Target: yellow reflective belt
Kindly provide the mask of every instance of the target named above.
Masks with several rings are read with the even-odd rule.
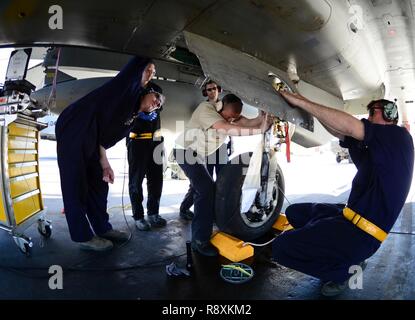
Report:
[[[347,207],[346,206],[343,210],[343,214],[346,219],[350,221],[359,228],[365,232],[369,234],[381,242],[383,242],[386,238],[388,234],[371,222],[358,214],[351,209]]]
[[[153,134],[151,133],[145,133],[137,134],[133,132],[130,132],[129,137],[129,138],[136,139],[151,139],[153,138]]]

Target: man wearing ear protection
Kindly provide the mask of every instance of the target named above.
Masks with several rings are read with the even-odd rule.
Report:
[[[228,152],[226,152],[228,145],[224,143],[219,148],[216,152],[209,156],[206,167],[210,175],[213,177],[214,170],[217,176],[221,169],[228,161]],[[207,102],[208,102],[214,106],[218,112],[222,110],[222,104],[219,99],[219,95],[222,91],[222,89],[214,80],[209,80],[204,84],[202,92],[203,96],[208,98]],[[193,187],[189,184],[189,189],[182,202],[180,206],[180,217],[186,220],[192,220],[194,213],[190,209],[194,203],[194,191]]]
[[[368,104],[369,117],[360,121],[347,113],[315,103],[298,94],[281,92],[282,96],[292,105],[307,111],[321,122],[329,132],[340,139],[340,145],[349,149],[350,155],[357,168],[347,205],[315,203],[302,203],[290,205],[285,211],[288,221],[295,229],[283,233],[277,237],[273,244],[273,260],[285,266],[308,274],[323,280],[322,294],[326,296],[336,296],[347,288],[350,276],[349,267],[356,265],[365,266],[365,260],[374,254],[386,238],[399,215],[407,197],[411,185],[414,161],[414,146],[411,136],[406,129],[396,125],[398,120],[398,110],[395,103],[384,99],[373,101]]]
[[[229,135],[236,136],[260,134],[266,132],[274,121],[273,117],[262,113],[255,119],[247,119],[241,115],[243,105],[241,99],[233,94],[228,94],[222,98],[222,107],[218,113],[215,106],[208,102],[202,102],[193,113],[191,119],[186,125],[185,130],[176,140],[176,145],[173,153],[177,162],[189,179],[194,191],[194,206],[195,210],[191,228],[192,234],[192,249],[205,256],[217,256],[217,249],[211,245],[210,240],[213,226],[214,214],[215,183],[210,172],[208,172],[207,165],[210,156],[215,154],[224,143]],[[226,156],[226,147],[223,151]]]
[[[134,122],[131,130],[127,139],[127,143],[129,170],[129,191],[133,214],[137,229],[141,231],[148,231],[152,228],[159,228],[166,226],[166,220],[159,215],[159,208],[163,185],[163,164],[162,159],[157,159],[160,155],[160,146],[163,142],[163,138],[160,133],[161,124],[160,113],[163,105],[159,105],[156,109],[150,112],[140,112]],[[160,95],[162,94],[162,88],[150,81],[155,73],[155,68],[153,63],[153,72],[149,72],[144,92],[155,92]],[[145,176],[147,179],[147,190],[148,194],[147,201],[147,211],[148,221],[144,218],[143,197],[143,193],[142,184]]]

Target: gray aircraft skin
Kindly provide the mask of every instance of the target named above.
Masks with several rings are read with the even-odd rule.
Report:
[[[269,73],[273,73],[304,95],[319,102],[357,114],[365,113],[364,106],[374,98],[397,99],[401,118],[405,126],[413,122],[412,107],[415,87],[413,33],[414,28],[413,1],[397,0],[363,0],[345,1],[313,0],[267,1],[263,0],[241,1],[206,0],[200,1],[151,0],[130,2],[121,0],[114,8],[114,1],[60,1],[58,13],[54,1],[28,2],[8,0],[0,4],[0,46],[71,46],[86,47],[146,56],[169,62],[173,61],[185,68],[200,65],[203,74],[215,79],[226,89],[242,97],[246,103],[270,112],[297,125],[294,139],[304,146],[313,146],[326,142],[328,138],[317,122],[297,109],[290,108],[272,88]],[[63,25],[53,24],[59,12]]]
[[[57,50],[53,50],[46,53],[43,63],[29,70],[26,79],[33,83],[39,83],[41,87],[31,95],[39,104],[47,106],[52,113],[57,115],[72,102],[82,97],[111,79],[123,65],[127,63],[131,56],[117,53],[92,50],[81,48],[61,48],[58,71],[56,79],[56,99],[52,105],[48,100],[52,89],[52,80],[55,75],[56,57]],[[204,99],[197,84],[205,80],[201,68],[189,67],[185,68],[180,64],[158,60],[154,60],[158,74],[152,81],[161,86],[164,94],[167,98],[163,110],[163,129],[169,132],[176,132],[178,128],[176,122],[183,122],[188,120],[196,106]],[[36,69],[46,70],[40,72]]]
[[[38,88],[31,96],[40,105],[45,107],[56,116],[71,103],[82,97],[103,84],[116,74],[121,67],[128,62],[131,56],[112,52],[99,51],[91,49],[66,47],[52,50],[44,51],[44,59],[42,63],[28,70],[26,78]],[[156,65],[157,74],[152,81],[161,86],[164,94],[167,98],[163,108],[162,121],[162,128],[165,134],[175,136],[183,130],[185,124],[190,118],[192,113],[199,103],[206,99],[202,94],[201,86],[208,79],[204,74],[200,66],[188,66],[176,62],[153,59]],[[252,117],[258,114],[257,108],[245,103],[243,111],[245,116]],[[59,52],[58,70],[56,74],[56,87],[51,86],[55,75],[58,49]],[[51,104],[50,98],[51,91],[55,92],[56,97]],[[230,92],[225,87],[220,97]],[[310,132],[310,137],[315,136],[314,132]],[[51,127],[42,131],[51,131]]]

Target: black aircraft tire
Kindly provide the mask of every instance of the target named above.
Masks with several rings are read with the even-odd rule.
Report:
[[[216,182],[216,202],[215,200],[216,223],[217,227],[222,231],[245,241],[255,239],[261,236],[270,230],[278,217],[284,201],[285,184],[283,174],[279,164],[277,170],[277,175],[279,176],[278,183],[279,188],[277,205],[273,212],[267,221],[261,225],[256,227],[248,225],[242,217],[240,210],[240,206],[242,191],[242,187],[245,178],[243,169],[248,166],[241,164],[228,164],[222,168]]]

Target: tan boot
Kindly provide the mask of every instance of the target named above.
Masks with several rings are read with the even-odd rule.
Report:
[[[110,241],[106,239],[96,236],[94,236],[91,240],[84,242],[80,242],[79,245],[82,250],[99,251],[105,251],[109,250],[113,248],[113,243]]]

